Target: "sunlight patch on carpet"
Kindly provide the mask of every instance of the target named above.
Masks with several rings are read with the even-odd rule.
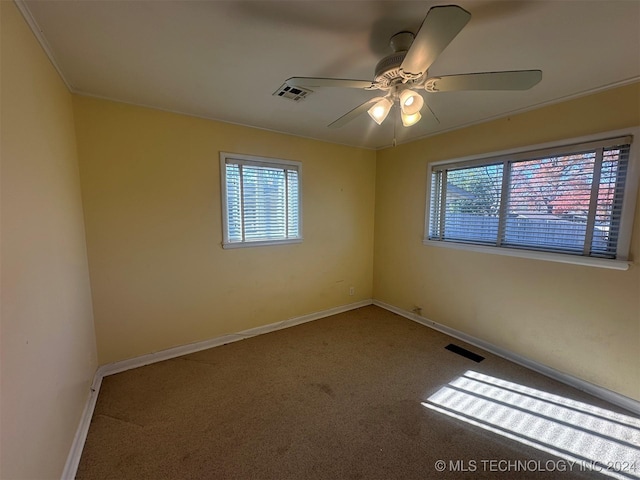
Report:
[[[422,405],[428,408],[525,444],[572,462],[576,462],[576,471],[596,471],[619,479],[640,479],[640,419],[618,413],[469,370],[430,396]]]

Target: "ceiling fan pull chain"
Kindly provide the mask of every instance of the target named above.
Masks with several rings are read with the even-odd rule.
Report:
[[[396,147],[397,143],[396,141],[396,137],[397,117],[397,109],[394,108],[394,112],[393,131],[393,137],[392,146],[395,147]]]
[[[433,117],[434,117],[438,124],[440,124],[441,123],[439,119],[435,113],[427,103],[427,106],[431,113]]]

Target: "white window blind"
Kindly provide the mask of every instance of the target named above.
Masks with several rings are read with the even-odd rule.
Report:
[[[221,174],[222,178],[224,247],[255,245],[265,245],[277,243],[301,241],[300,206],[300,183],[301,163],[295,162],[233,154],[221,153]]]
[[[618,249],[622,219],[623,204],[632,136],[627,136],[573,145],[469,161],[433,165],[431,169],[431,181],[426,240],[464,243],[514,249],[522,249],[612,259],[624,257]]]

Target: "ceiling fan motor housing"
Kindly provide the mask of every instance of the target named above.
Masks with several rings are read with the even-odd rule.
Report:
[[[375,82],[378,82],[387,86],[394,80],[401,77],[400,72],[400,66],[407,53],[405,50],[400,52],[396,52],[389,55],[380,60],[376,66],[375,71]]]
[[[405,78],[402,73],[400,67],[404,59],[414,40],[415,36],[412,32],[404,31],[396,34],[390,39],[390,46],[394,52],[380,60],[376,66],[375,71],[375,82],[379,83],[384,86],[389,86],[394,80]]]

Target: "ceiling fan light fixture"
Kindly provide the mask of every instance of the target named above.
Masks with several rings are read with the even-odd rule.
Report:
[[[407,127],[411,126],[415,124],[421,119],[421,115],[419,111],[413,114],[407,114],[403,112],[401,112],[401,118],[402,120],[403,126]]]
[[[380,98],[368,111],[368,113],[373,120],[379,125],[386,119],[393,104],[388,98]]]
[[[405,89],[400,95],[400,104],[402,112],[407,115],[412,115],[420,111],[424,104],[424,100],[422,96],[418,93],[409,89]]]
[[[367,111],[370,117],[380,126],[385,120],[391,109],[397,106],[400,111],[402,123],[406,128],[422,120],[420,112],[426,103],[421,93],[424,89],[428,93],[485,90],[528,90],[542,80],[542,70],[523,70],[456,74],[439,77],[427,77],[430,67],[470,20],[472,14],[457,5],[439,5],[430,8],[419,29],[415,34],[405,31],[398,33],[392,37],[390,43],[393,53],[382,58],[375,67],[374,81],[334,78],[292,77],[285,81],[283,88],[302,90],[304,86],[312,89],[318,87],[340,87],[367,90],[380,90],[382,96],[369,99],[328,125],[331,129],[343,126]],[[397,122],[397,110],[393,119],[394,135]],[[440,123],[432,109],[428,106],[429,111],[436,121]]]

